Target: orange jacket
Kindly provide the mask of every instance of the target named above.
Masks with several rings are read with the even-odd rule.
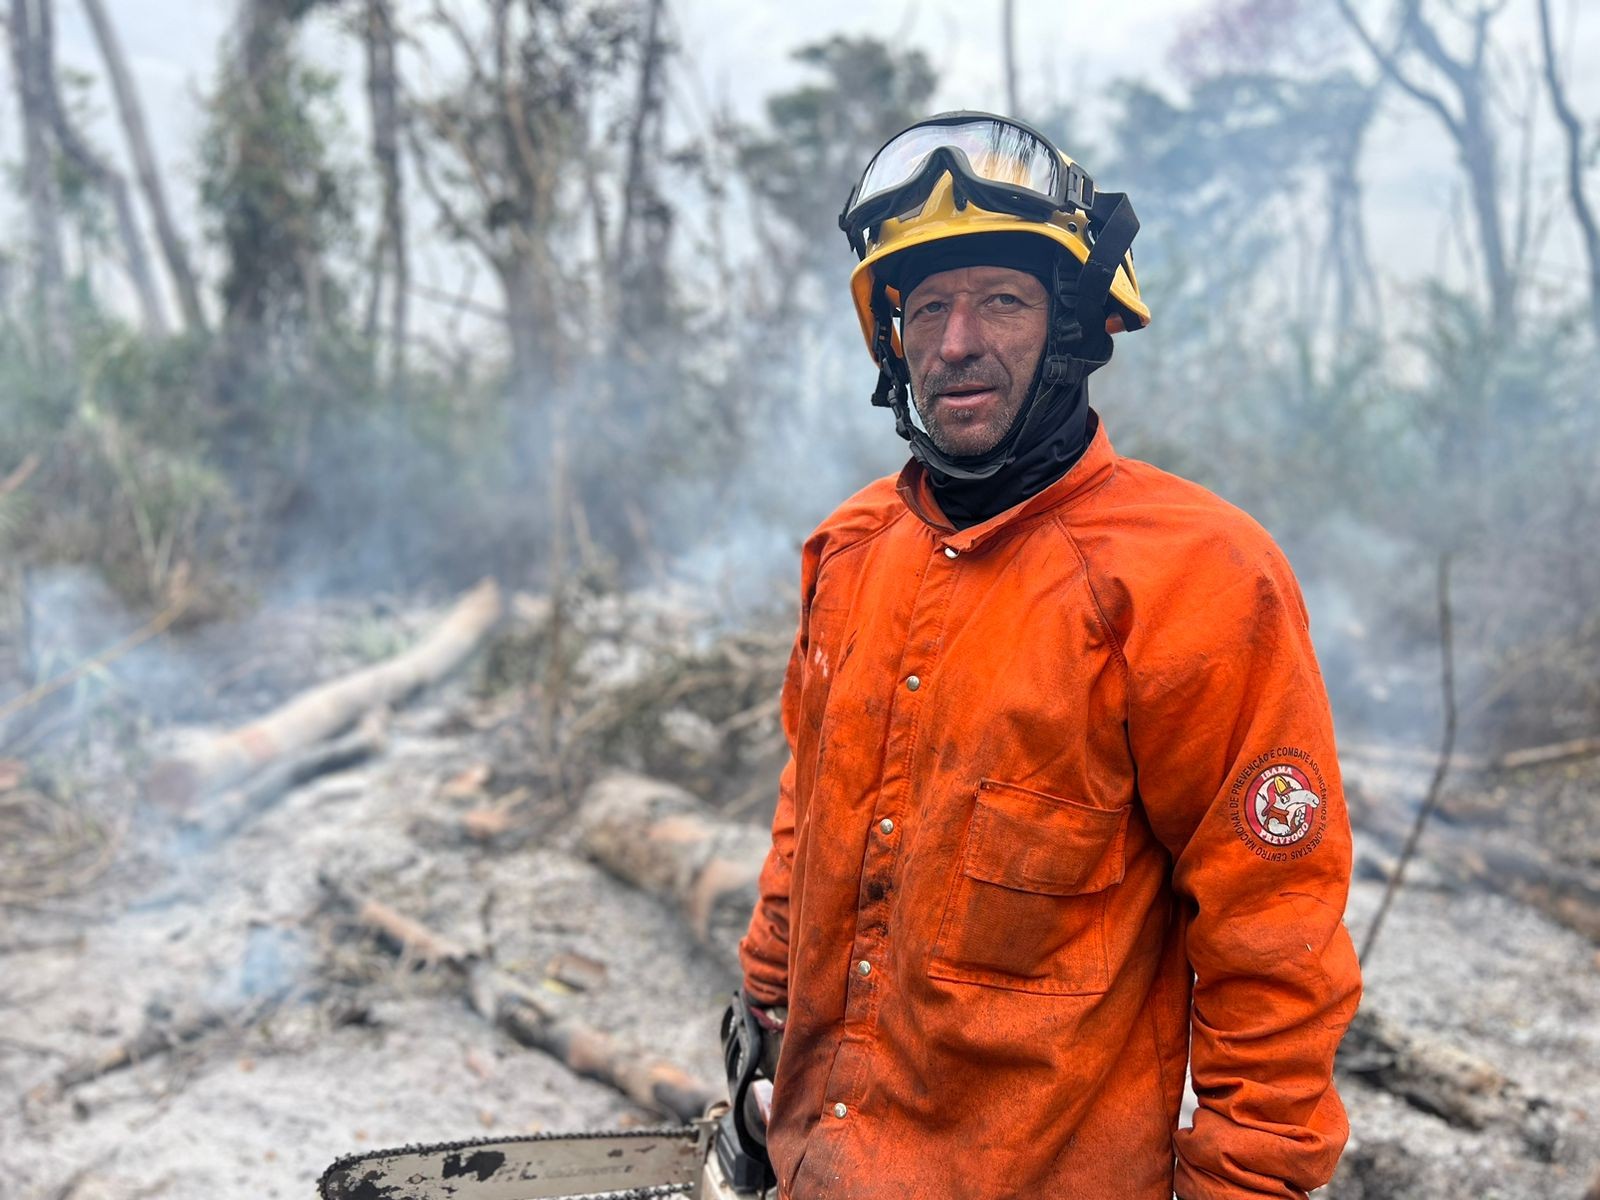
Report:
[[[747,988],[759,1002],[789,1005],[768,1141],[784,1200],[1127,1200],[1300,1198],[1330,1178],[1348,1131],[1330,1076],[1335,1050],[1357,1004],[1360,978],[1343,917],[1351,848],[1327,702],[1296,581],[1270,537],[1248,517],[1199,487],[1114,453],[1103,428],[1068,475],[1013,510],[958,533],[940,515],[920,466],[868,486],[830,516],[803,547],[803,614],[784,687],[781,716],[791,746],[757,909],[741,948]],[[1200,1102],[1192,1130],[1176,1129],[1186,1061]]]

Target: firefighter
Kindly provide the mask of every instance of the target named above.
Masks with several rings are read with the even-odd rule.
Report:
[[[783,1028],[766,1143],[785,1200],[998,1200],[1002,1197],[1125,1200],[1301,1198],[1330,1178],[1349,1130],[1331,1079],[1334,1052],[1359,999],[1358,967],[1342,920],[1352,851],[1327,701],[1296,580],[1271,538],[1245,514],[1196,485],[1117,454],[1087,398],[1086,377],[1111,358],[1112,335],[1149,322],[1129,250],[1138,225],[1126,195],[1099,191],[1084,170],[1028,125],[989,113],[949,113],[920,122],[891,138],[869,162],[840,219],[858,258],[850,291],[880,377],[873,402],[890,410],[912,456],[900,474],[868,484],[824,521],[802,548],[802,615],[781,699],[789,747],[758,905],[741,946],[745,1001],[768,1029]],[[1186,1069],[1199,1104],[1191,1126],[1179,1128]],[[1267,809],[1293,798],[1294,820]]]

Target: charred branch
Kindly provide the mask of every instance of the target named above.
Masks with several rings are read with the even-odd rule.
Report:
[[[1560,924],[1600,944],[1600,885],[1586,872],[1551,860],[1548,856],[1506,845],[1489,844],[1478,829],[1436,825],[1432,830],[1427,861],[1447,887],[1478,887],[1511,898],[1536,910]],[[1354,815],[1355,826],[1396,857],[1394,863],[1365,864],[1363,870],[1375,869],[1392,881],[1398,874],[1398,860],[1412,827],[1375,811],[1363,811]]]
[[[457,977],[473,1010],[524,1046],[546,1052],[576,1073],[611,1086],[642,1107],[682,1121],[697,1119],[713,1101],[722,1098],[722,1090],[700,1081],[676,1064],[634,1049],[563,1010],[553,997],[538,993],[458,943],[389,906],[363,896],[325,874],[319,880],[332,905],[355,914],[356,923],[378,937],[393,952],[447,969]]]
[[[175,1011],[156,1001],[148,1005],[145,1024],[136,1034],[99,1054],[71,1063],[56,1075],[54,1080],[30,1093],[29,1100],[44,1101],[59,1098],[75,1088],[177,1050],[219,1029],[244,1027],[278,1003],[276,999],[266,999],[233,1008],[198,1007]]]
[[[1600,755],[1600,737],[1590,736],[1507,752],[1495,759],[1495,766],[1502,770],[1514,770],[1534,766],[1540,766]]]
[[[1364,964],[1368,959],[1396,893],[1402,884],[1405,867],[1415,853],[1421,835],[1437,803],[1442,785],[1449,769],[1457,728],[1453,620],[1450,598],[1450,559],[1447,553],[1439,561],[1437,578],[1441,669],[1441,690],[1444,715],[1444,724],[1438,761],[1426,795],[1406,839],[1397,865],[1388,882],[1380,904],[1361,946],[1359,961]]]

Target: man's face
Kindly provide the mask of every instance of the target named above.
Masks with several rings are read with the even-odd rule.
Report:
[[[918,412],[936,447],[949,456],[969,456],[987,452],[1001,441],[1023,404],[1045,346],[1049,317],[1048,294],[1033,275],[1010,268],[975,266],[938,273],[921,282],[905,300],[902,338]]]

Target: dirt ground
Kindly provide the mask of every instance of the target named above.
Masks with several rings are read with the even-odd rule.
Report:
[[[535,716],[551,698],[517,686],[485,691],[485,674],[515,674],[515,630],[483,666],[394,715],[382,755],[296,790],[230,836],[202,839],[137,801],[138,747],[167,735],[141,729],[116,753],[77,748],[74,802],[85,816],[50,827],[83,843],[61,869],[87,860],[81,884],[41,898],[0,890],[0,1200],[211,1200],[226,1196],[311,1198],[319,1172],[337,1156],[364,1148],[499,1133],[656,1123],[661,1118],[492,1029],[471,1011],[448,974],[393,959],[325,905],[317,874],[327,872],[485,954],[603,1029],[712,1080],[720,1070],[715,1026],[734,981],[725,960],[700,949],[672,912],[584,859],[558,786],[593,768],[539,758]],[[1540,1103],[1528,1122],[1462,1130],[1354,1077],[1341,1082],[1354,1133],[1339,1175],[1322,1200],[1453,1197],[1579,1200],[1600,1166],[1600,958],[1593,943],[1516,900],[1441,880],[1424,860],[1396,903],[1367,970],[1366,1006],[1485,1060]],[[643,684],[586,750],[638,768],[675,755],[725,812],[763,822],[760,780],[772,776],[772,713],[760,709],[760,689],[772,683],[768,636],[726,652],[678,608],[598,605],[584,615],[585,656],[572,670],[583,686]],[[402,642],[421,617],[336,613],[309,636],[283,641],[306,661],[236,704],[244,711],[350,663],[353,645]],[[198,1010],[226,1018],[179,1048],[60,1092],[55,1077],[149,1027],[172,1029]],[[1386,804],[1412,804],[1426,779],[1350,765],[1349,778]],[[1541,784],[1561,810],[1596,816],[1594,778],[1553,773]],[[484,842],[462,834],[462,814],[488,805],[516,814],[510,833]],[[1370,869],[1355,881],[1347,919],[1358,935],[1369,923],[1384,884]],[[559,954],[598,962],[581,991],[548,978]],[[1358,859],[1381,864],[1386,849],[1359,837]],[[710,735],[742,729],[736,755]],[[0,848],[0,859],[35,845],[25,839]],[[674,669],[664,645],[693,661]],[[1498,836],[1528,835],[1513,821]]]

